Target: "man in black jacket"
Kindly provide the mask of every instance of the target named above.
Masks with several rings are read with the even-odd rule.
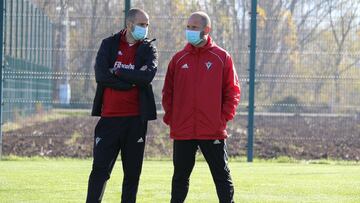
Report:
[[[152,42],[146,38],[149,21],[148,13],[140,9],[130,9],[126,18],[126,28],[118,33],[102,41],[100,48],[97,54],[95,66],[95,74],[97,85],[96,93],[93,106],[92,115],[101,117],[95,129],[94,146],[93,154],[94,158],[88,185],[87,203],[101,202],[106,183],[109,178],[117,157],[120,151],[124,175],[122,187],[122,194],[121,201],[126,203],[135,202],[142,165],[147,127],[147,121],[156,119],[156,108],[151,83],[155,75],[157,68],[157,54],[156,49]]]

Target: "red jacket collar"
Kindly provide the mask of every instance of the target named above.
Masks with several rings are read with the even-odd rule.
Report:
[[[120,34],[120,41],[125,43],[130,44],[126,41],[126,37],[127,29],[123,29],[119,32]],[[134,44],[137,45],[139,44],[142,43],[142,40],[140,41],[138,41]]]

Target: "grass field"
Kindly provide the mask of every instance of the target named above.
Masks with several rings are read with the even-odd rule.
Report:
[[[253,163],[248,163],[241,161],[231,161],[230,166],[235,186],[235,202],[354,202],[360,202],[360,163],[322,161],[316,164],[307,162],[289,163],[283,163],[267,161],[257,161]],[[67,159],[25,159],[10,158],[0,161],[0,203],[25,202],[62,202],[85,202],[87,180],[91,166],[91,160]],[[164,203],[169,202],[171,177],[173,168],[171,161],[145,161],[138,194],[138,203]],[[190,188],[186,203],[218,203],[214,186],[206,162],[198,160],[191,177]],[[103,202],[120,202],[121,181],[122,177],[121,164],[117,162],[110,180],[107,186]]]

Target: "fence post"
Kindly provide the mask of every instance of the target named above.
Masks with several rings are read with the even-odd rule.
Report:
[[[125,0],[125,4],[124,19],[124,27],[126,27],[126,16],[131,7],[131,0]]]
[[[13,56],[12,54],[13,38],[12,34],[13,32],[13,1],[10,1],[9,10],[10,10],[9,15],[9,25],[10,23],[9,27],[10,31],[8,32],[10,33],[9,38],[8,45],[9,43],[9,56]]]
[[[3,29],[4,29],[3,25],[4,5],[4,1],[2,0],[0,0],[0,161],[2,157],[2,119],[3,101],[3,96],[2,92],[3,92],[2,82],[3,59],[3,37]]]
[[[52,47],[53,49],[53,30],[52,23],[49,19],[49,28],[48,33],[49,37],[48,52],[48,62],[49,72],[52,72],[53,70],[52,58],[53,56]],[[52,100],[52,91],[53,87],[52,84],[54,83],[49,83],[48,90],[49,90],[49,94],[48,96],[50,101]],[[49,107],[53,105],[50,102],[46,108],[51,108]]]
[[[36,58],[35,62],[37,65],[37,67],[40,63],[41,46],[41,12],[40,8],[36,8],[36,24],[37,22],[35,29],[37,30],[36,41]]]
[[[24,17],[25,13],[24,8],[24,0],[19,1],[21,2],[21,10],[20,14],[21,12],[20,18],[21,16],[20,27],[21,28],[20,35],[20,58],[23,59],[24,59],[24,31],[25,33],[24,29],[25,25],[24,27]]]
[[[34,72],[38,72],[39,71],[40,57],[40,35],[40,9],[36,7],[35,8],[35,48],[34,53],[35,51],[34,68]],[[36,79],[35,80],[35,101],[37,102],[39,99],[39,87],[40,79],[38,78]]]
[[[25,60],[30,61],[30,39],[32,38],[29,38],[29,28],[31,20],[30,13],[30,6],[28,1],[26,1],[26,7],[25,24],[25,55]]]
[[[46,34],[46,17],[44,13],[42,13],[42,21],[41,36],[42,40],[41,53],[41,65],[44,66],[45,66],[45,55],[47,35]]]
[[[31,64],[33,63],[34,61],[33,62],[34,54],[34,50],[33,52],[34,48],[34,10],[32,5],[30,5],[30,16],[28,17],[30,20],[30,31],[29,33],[30,37],[29,42],[30,40],[29,51],[29,60]],[[32,66],[33,65],[31,65],[30,70],[31,72],[32,70]]]
[[[251,14],[250,29],[251,27],[250,36],[250,51],[249,72],[249,94],[248,115],[248,133],[247,154],[247,161],[252,163],[253,159],[253,151],[254,129],[254,112],[255,104],[254,106],[255,96],[255,77],[256,55],[256,32],[257,4],[257,0],[252,0],[251,5]]]
[[[16,2],[14,2],[16,7],[15,8],[15,14],[14,19],[15,17],[15,34],[14,36],[15,38],[14,53],[15,51],[14,56],[16,58],[18,58],[18,54],[19,46],[18,42],[19,36],[18,37],[19,31],[18,32],[19,28],[19,0],[16,0]],[[18,66],[18,61],[17,62],[16,60],[15,65]]]

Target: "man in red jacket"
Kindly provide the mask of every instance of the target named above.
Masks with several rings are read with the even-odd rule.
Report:
[[[174,173],[172,180],[171,203],[177,203],[184,202],[189,188],[189,178],[195,163],[195,155],[198,147],[200,148],[210,168],[216,187],[218,198],[221,203],[227,203],[234,202],[233,197],[234,189],[227,163],[227,157],[225,139],[227,138],[226,123],[234,117],[236,108],[239,102],[240,96],[240,89],[236,72],[230,55],[223,49],[219,47],[214,43],[209,35],[211,28],[211,24],[209,16],[203,12],[196,12],[191,14],[187,24],[186,34],[186,38],[188,42],[184,49],[174,55],[169,64],[162,93],[163,93],[162,103],[165,113],[163,119],[166,124],[170,126],[170,137],[174,139],[173,154]]]

